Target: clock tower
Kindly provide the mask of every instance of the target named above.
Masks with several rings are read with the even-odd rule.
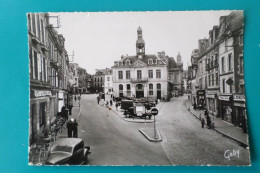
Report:
[[[137,35],[138,37],[136,43],[136,51],[138,58],[138,59],[142,59],[145,54],[145,43],[142,36],[142,30],[140,26],[139,26],[137,30]]]

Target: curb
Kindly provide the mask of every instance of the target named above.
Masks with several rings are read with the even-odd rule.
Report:
[[[249,145],[231,136],[225,133],[218,130],[219,129],[213,128],[215,129],[211,129],[214,130],[220,134],[221,134],[226,137],[231,139],[237,142],[242,146],[244,147],[248,147]],[[188,111],[191,112],[192,115],[199,120],[199,117],[192,112],[188,107],[185,101],[185,105]]]
[[[142,130],[145,128],[141,128],[140,130],[139,128],[139,132],[143,134],[150,142],[161,142],[162,140],[162,138],[157,128],[156,130],[158,135],[158,139],[151,138]]]

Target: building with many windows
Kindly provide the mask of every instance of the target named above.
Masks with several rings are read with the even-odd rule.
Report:
[[[140,98],[145,97],[156,98],[161,99],[167,97],[168,76],[167,69],[167,65],[165,60],[155,55],[146,54],[145,49],[145,43],[143,38],[142,30],[140,26],[137,31],[136,51],[136,55],[132,56],[122,56],[120,60],[114,62],[114,66],[112,67],[113,73],[113,91],[115,96],[124,96]]]
[[[232,11],[229,15],[220,17],[220,21],[218,26],[214,26],[212,30],[210,30],[208,39],[203,39],[199,40],[199,48],[196,60],[197,60],[198,69],[196,75],[196,82],[194,85],[196,92],[197,101],[192,99],[193,103],[200,104],[202,99],[210,115],[222,118],[224,120],[241,127],[246,131],[246,120],[245,97],[244,81],[243,40],[243,11]],[[189,77],[191,82],[192,78],[191,76],[193,69],[192,65],[189,69]],[[195,94],[192,87],[192,95]]]
[[[104,92],[108,94],[113,94],[113,77],[112,70],[108,68],[107,68],[105,73],[104,80],[105,80],[104,83]]]
[[[28,19],[28,31],[29,51],[30,73],[30,145],[37,142],[39,138],[39,134],[45,130],[50,130],[50,125],[54,120],[58,112],[60,112],[62,106],[66,105],[67,101],[68,63],[68,58],[67,53],[64,47],[65,40],[63,36],[57,33],[49,22],[49,15],[46,13],[31,13],[27,15]]]

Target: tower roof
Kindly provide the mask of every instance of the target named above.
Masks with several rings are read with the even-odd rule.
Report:
[[[142,32],[142,28],[139,26],[137,30],[137,32]]]

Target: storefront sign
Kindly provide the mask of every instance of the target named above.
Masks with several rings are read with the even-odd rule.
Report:
[[[202,96],[204,96],[205,92],[204,90],[202,91],[197,91],[197,95]]]
[[[234,106],[241,107],[246,107],[244,103],[240,103],[234,102]]]
[[[207,93],[206,97],[209,98],[215,98],[215,94],[213,95],[208,95]]]
[[[34,93],[35,97],[40,97],[47,96],[51,96],[51,91],[39,90],[34,90]]]
[[[245,96],[243,95],[233,95],[234,102],[235,101],[245,101]]]
[[[219,96],[219,100],[228,101],[230,101],[230,96]]]

